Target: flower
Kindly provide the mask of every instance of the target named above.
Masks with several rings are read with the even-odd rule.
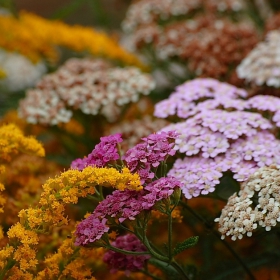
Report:
[[[1,35],[0,42],[0,47],[12,52],[17,51],[34,62],[45,59],[52,62],[57,61],[58,57],[57,47],[60,46],[79,52],[89,52],[91,55],[100,57],[101,56],[114,60],[116,60],[128,65],[133,65],[144,68],[144,67],[137,57],[121,48],[118,43],[103,32],[99,32],[90,27],[85,27],[77,25],[73,26],[70,26],[60,21],[51,21],[30,13],[24,12],[21,11],[17,19],[11,15],[0,15],[0,31]]]
[[[259,114],[255,113],[236,111],[229,112],[221,110],[205,110],[184,122],[172,124],[162,129],[164,131],[174,130],[180,135],[175,141],[174,149],[186,155],[185,159],[177,159],[168,174],[175,177],[183,183],[182,191],[188,199],[203,194],[207,194],[214,191],[216,185],[220,183],[219,179],[223,176],[223,172],[232,171],[236,180],[241,182],[247,180],[250,175],[255,172],[258,167],[266,166],[280,163],[280,143],[269,130],[273,125]]]
[[[144,268],[145,262],[151,257],[148,255],[137,255],[139,256],[131,255],[127,255],[109,250],[104,254],[103,261],[109,265],[111,273],[115,273],[119,270],[124,270],[128,276],[130,272],[138,271]],[[117,248],[128,251],[137,252],[145,252],[146,250],[145,246],[137,239],[137,237],[131,234],[127,234],[123,236],[118,236],[115,241],[112,242],[111,245]]]
[[[0,86],[10,91],[19,91],[34,86],[35,84],[46,71],[46,67],[43,62],[39,61],[34,64],[29,59],[24,56],[20,54],[8,52],[0,48],[0,61],[1,69],[4,71],[5,75],[0,82]]]
[[[241,16],[248,8],[244,0],[239,0],[234,1],[230,0],[217,1],[217,0],[202,1],[176,0],[143,0],[134,2],[129,8],[126,17],[122,24],[125,35],[123,40],[126,48],[132,51],[137,51],[142,55],[148,58],[152,56],[154,59],[153,67],[157,68],[164,60],[168,66],[166,67],[169,75],[166,75],[166,80],[172,83],[172,76],[181,77],[187,75],[203,77],[211,77],[228,81],[235,84],[241,84],[242,81],[237,78],[236,74],[233,70],[255,45],[258,41],[258,35],[253,24],[246,20]],[[179,72],[174,70],[174,65],[178,66]],[[169,62],[175,57],[176,62]],[[229,19],[234,17],[234,22]],[[162,69],[156,69],[157,73]]]
[[[71,167],[75,169],[82,170],[87,166],[90,166],[105,167],[107,163],[118,160],[120,158],[117,147],[117,144],[122,142],[123,141],[121,135],[122,134],[117,133],[117,134],[106,136],[100,138],[101,142],[95,146],[94,150],[86,157],[83,159],[78,159],[74,160],[71,164]]]
[[[64,215],[65,209],[65,205],[70,204],[75,204],[78,202],[78,198],[94,194],[96,186],[113,187],[122,191],[126,189],[138,191],[143,188],[140,183],[139,174],[131,174],[127,168],[123,168],[122,172],[120,172],[114,168],[100,168],[89,166],[81,171],[72,169],[68,170],[53,178],[48,179],[43,186],[43,191],[41,195],[41,198],[36,208],[31,207],[20,211],[19,216],[23,222],[27,224],[32,229],[36,229],[41,228],[44,232],[47,228],[69,223],[67,219]]]
[[[159,102],[155,106],[154,116],[161,118],[166,118],[172,115],[176,115],[181,118],[187,118],[196,114],[206,109],[214,109],[220,106],[227,108],[235,108],[241,111],[245,106],[245,102],[241,98],[247,97],[248,93],[244,90],[236,87],[227,83],[223,83],[211,78],[198,78],[187,82],[186,82],[176,87],[174,92],[169,97],[169,98]]]
[[[186,15],[192,11],[200,8],[202,4],[202,0],[195,1],[183,0],[163,0],[165,1],[157,0],[144,0],[135,2],[130,5],[126,14],[126,17],[122,23],[122,27],[124,31],[132,33],[140,26],[163,20],[167,21],[170,17],[175,16]]]
[[[19,111],[19,115],[30,123],[39,123],[52,125],[56,125],[60,123],[67,123],[75,110],[79,109],[85,114],[90,114],[95,115],[99,114],[103,115],[110,121],[115,121],[118,117],[120,113],[120,108],[124,105],[131,102],[136,102],[139,98],[140,94],[148,95],[154,89],[155,85],[151,77],[147,74],[142,73],[139,69],[132,67],[121,68],[112,66],[103,60],[81,59],[70,59],[54,73],[49,74],[43,77],[38,83],[35,89],[29,90],[25,98],[20,102]]]
[[[150,181],[154,177],[155,173],[150,169],[159,167],[160,162],[164,161],[169,155],[175,155],[174,145],[174,141],[178,135],[175,131],[169,131],[165,130],[167,131],[152,134],[145,138],[142,138],[143,141],[127,151],[123,158],[131,172],[138,172],[141,178],[142,183]]]
[[[214,220],[219,223],[219,230],[222,235],[222,240],[227,236],[231,236],[231,239],[234,240],[243,238],[243,235],[252,236],[252,232],[259,227],[263,227],[266,231],[270,231],[272,227],[276,226],[277,222],[280,222],[280,198],[279,194],[280,190],[280,183],[279,179],[280,177],[279,166],[272,165],[268,167],[263,167],[257,170],[250,176],[248,180],[241,184],[241,188],[239,192],[232,195],[223,209],[220,217]]]
[[[273,87],[278,88],[280,87],[280,55],[278,51],[278,48],[280,40],[280,33],[277,29],[268,33],[264,42],[260,42],[241,62],[237,69],[237,73],[239,78],[245,79],[246,81],[254,83],[258,86],[265,85]]]
[[[127,190],[121,191],[115,191],[110,195],[107,196],[104,200],[100,202],[91,215],[78,224],[75,232],[76,238],[75,245],[84,246],[99,240],[103,234],[109,231],[109,226],[105,224],[109,218],[117,218],[120,223],[124,222],[126,220],[135,220],[136,216],[145,210],[151,210],[155,203],[169,197],[169,196],[173,194],[175,188],[177,188],[181,186],[180,182],[174,178],[170,177],[163,177],[148,184],[140,191]]]

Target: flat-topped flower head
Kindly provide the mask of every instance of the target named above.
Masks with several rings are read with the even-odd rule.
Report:
[[[139,69],[132,67],[121,68],[113,67],[107,62],[102,60],[86,59],[72,59],[62,66],[54,73],[49,74],[45,76],[40,80],[35,89],[29,90],[25,98],[20,102],[19,113],[21,117],[32,123],[37,123],[55,125],[62,123],[67,123],[70,119],[74,111],[79,109],[85,114],[95,115],[99,114],[103,115],[110,121],[116,120],[121,110],[122,106],[129,103],[138,101],[140,94],[148,95],[154,88],[155,84],[150,75],[142,73]]]
[[[125,154],[123,158],[131,172],[138,172],[141,178],[142,183],[150,181],[154,176],[155,172],[152,168],[157,168],[161,162],[162,162],[169,156],[175,155],[174,144],[175,140],[179,135],[174,131],[166,131],[168,130],[152,134],[145,138],[142,138],[143,142],[128,150]]]
[[[214,220],[219,223],[219,230],[222,235],[222,239],[229,235],[232,240],[241,239],[245,234],[250,237],[252,236],[252,232],[258,228],[265,228],[266,231],[269,231],[280,222],[280,173],[279,166],[272,165],[268,167],[262,167],[252,174],[247,181],[241,184],[241,188],[239,192],[232,195],[228,200],[227,204],[223,209],[220,217]]]
[[[192,117],[185,121],[167,126],[162,130],[176,130],[180,136],[176,138],[174,149],[186,156],[184,159],[177,159],[168,174],[180,180],[183,185],[182,190],[187,199],[203,194],[207,194],[215,190],[215,186],[219,184],[224,172],[229,171],[233,172],[233,178],[240,182],[247,180],[259,167],[266,166],[273,164],[280,164],[280,141],[269,131],[273,126],[270,121],[262,117],[260,114],[256,113],[237,111],[228,112],[223,110],[205,110]]]
[[[232,108],[242,110],[245,106],[245,102],[241,99],[247,97],[248,93],[244,90],[229,84],[221,82],[217,80],[209,78],[198,78],[187,82],[186,82],[176,87],[175,92],[172,93],[169,98],[159,102],[155,106],[155,110],[154,114],[156,117],[165,118],[169,116],[176,115],[181,118],[187,118],[196,114],[206,109],[214,109],[222,106],[226,108]]]
[[[271,87],[280,88],[280,54],[279,50],[280,36],[280,30],[273,30],[268,33],[265,41],[261,42],[245,57],[237,68],[237,73],[239,77],[258,86],[266,85]]]
[[[100,143],[96,145],[92,152],[86,157],[82,159],[78,159],[74,160],[71,164],[71,167],[75,169],[82,170],[87,166],[105,167],[109,162],[113,162],[119,159],[120,157],[118,150],[117,145],[123,141],[121,135],[122,134],[117,133],[117,134],[106,136],[100,138]]]

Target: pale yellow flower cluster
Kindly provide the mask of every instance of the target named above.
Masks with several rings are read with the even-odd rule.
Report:
[[[54,21],[48,20],[27,12],[21,12],[18,18],[14,18],[13,16],[0,16],[0,47],[7,50],[19,52],[30,59],[31,61],[36,62],[42,59],[46,59],[52,62],[56,61],[58,58],[58,53],[55,46],[60,46],[68,48],[77,52],[87,52],[94,56],[100,56],[119,61],[127,65],[143,66],[136,56],[125,51],[116,41],[112,39],[106,34],[102,32],[98,32],[92,28],[75,25],[76,26],[70,26],[60,21]]]

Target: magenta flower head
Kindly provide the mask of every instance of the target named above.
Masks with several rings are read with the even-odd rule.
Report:
[[[112,161],[118,160],[120,158],[117,147],[117,144],[122,142],[123,140],[121,136],[122,135],[118,133],[116,134],[103,137],[100,138],[101,142],[95,146],[94,150],[86,157],[83,159],[78,159],[74,160],[71,164],[71,168],[75,169],[82,170],[87,166],[90,166],[103,167],[108,163]]]
[[[77,225],[75,234],[76,236],[75,245],[77,246],[86,245],[92,243],[101,238],[103,234],[109,231],[109,227],[106,225],[107,219],[104,218],[100,220],[100,219],[92,215],[91,215],[86,219],[85,219],[80,223]]]
[[[132,272],[138,271],[144,268],[145,262],[151,257],[148,255],[127,255],[109,250],[104,254],[103,261],[109,265],[111,274],[123,269],[128,277],[131,271]],[[117,237],[115,241],[113,241],[111,245],[117,248],[128,251],[139,252],[145,252],[146,248],[135,236],[131,234],[126,235]]]
[[[149,182],[153,179],[155,175],[154,171],[160,164],[162,162],[167,159],[169,155],[173,156],[176,152],[174,148],[175,143],[175,139],[178,137],[179,133],[172,131],[164,131],[152,134],[144,138],[142,138],[143,142],[128,150],[125,154],[123,158],[131,172],[138,172],[140,176],[142,184]]]
[[[181,187],[181,183],[177,179],[170,177],[163,177],[146,185],[143,190],[139,191],[127,190],[121,191],[117,190],[100,202],[92,214],[78,225],[75,232],[76,238],[75,244],[85,246],[100,239],[104,233],[108,231],[109,227],[105,224],[109,218],[117,218],[120,224],[126,220],[135,220],[136,216],[145,210],[151,210],[156,203],[157,202],[167,198],[172,195],[175,189]]]

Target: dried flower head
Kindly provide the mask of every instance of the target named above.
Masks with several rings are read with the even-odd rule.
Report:
[[[275,30],[269,32],[266,37],[265,41],[259,43],[245,58],[240,64],[237,68],[238,77],[244,79],[248,82],[250,82],[258,86],[265,85],[278,88],[280,87],[280,54],[279,50],[280,36],[280,31]]]
[[[123,68],[113,68],[107,63],[101,60],[81,59],[71,59],[56,72],[45,76],[37,85],[36,88],[28,91],[26,97],[20,102],[19,113],[21,117],[25,118],[28,122],[55,125],[62,122],[68,122],[72,115],[72,110],[80,110],[85,114],[90,114],[95,115],[100,113],[104,115],[111,121],[115,120],[119,113],[121,106],[130,102],[136,102],[141,94],[147,95],[154,89],[155,85],[151,77],[147,74],[143,74],[139,69],[131,67]]]
[[[222,235],[222,239],[230,235],[232,240],[241,239],[243,235],[252,236],[252,232],[259,227],[263,227],[266,231],[270,231],[272,227],[276,226],[277,222],[280,222],[280,173],[279,166],[272,165],[272,166],[259,168],[254,174],[253,173],[247,181],[241,184],[241,188],[239,192],[232,195],[228,200],[227,204],[223,209],[220,217],[214,220],[219,223],[219,230]]]

